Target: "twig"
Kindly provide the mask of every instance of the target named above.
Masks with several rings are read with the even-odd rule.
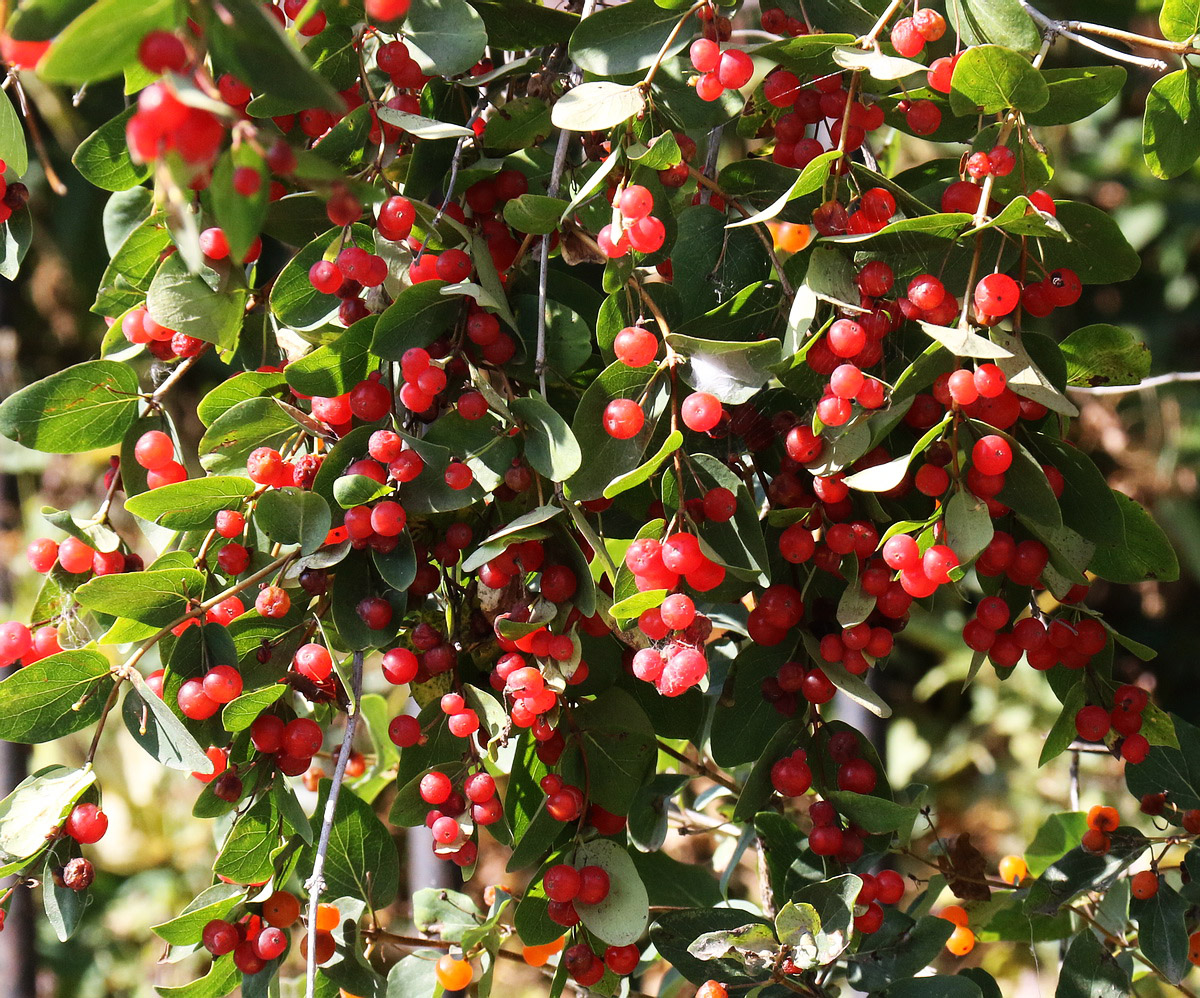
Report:
[[[1076,32],[1069,27],[1073,22],[1058,21],[1044,14],[1025,0],[1019,0],[1023,9],[1041,26],[1056,35],[1062,36],[1083,46],[1118,61],[1161,72],[1168,68],[1168,64],[1162,60],[1150,57],[1141,57],[1112,48]]]
[[[30,107],[26,94],[18,76],[10,70],[10,78],[16,91],[22,114],[24,118],[47,180],[52,190],[59,196],[66,196],[68,189],[52,166],[37,120]]]
[[[710,0],[699,0],[683,14],[663,43],[641,84],[643,92],[648,92],[650,86],[667,53],[671,48],[687,20],[694,13],[707,4]]]
[[[1072,392],[1093,395],[1122,395],[1142,391],[1148,391],[1161,386],[1176,383],[1183,383],[1200,382],[1200,371],[1190,371],[1186,372],[1173,372],[1145,379],[1136,384],[1128,385],[1102,386],[1070,386],[1068,390]]]
[[[363,652],[357,649],[353,654],[352,685],[347,713],[346,727],[326,803],[318,845],[314,858],[313,871],[305,886],[309,893],[308,934],[308,948],[306,975],[306,998],[313,998],[316,984],[316,950],[317,912],[320,896],[325,886],[323,872],[337,805],[351,751],[352,743],[358,720],[363,673]]]
[[[876,44],[877,38],[891,18],[907,0],[892,0],[892,1],[868,33],[857,40],[860,48],[868,48]]]
[[[727,777],[713,769],[702,761],[693,760],[672,748],[659,738],[657,745],[659,750],[690,767],[699,774],[719,784],[736,793],[740,793],[741,788]]]
[[[550,245],[550,235],[544,234],[540,238],[536,352],[535,359],[535,370],[538,376],[540,392],[544,398],[546,394],[546,310]],[[549,197],[557,196],[566,159],[571,133],[565,128],[559,132],[547,193]],[[581,21],[589,16],[594,8],[595,0],[585,0],[580,17]],[[573,67],[569,75],[573,85],[581,76],[578,67]]]
[[[152,404],[156,404],[162,399],[190,368],[196,364],[207,348],[207,344],[200,352],[193,356],[189,356],[180,362],[166,379],[160,384],[147,399]]]
[[[772,238],[768,232],[764,232],[765,225],[755,224],[752,228],[765,247],[768,257],[776,271],[782,288],[787,296],[792,296],[795,292],[784,272],[783,266],[776,254]],[[727,204],[731,205],[745,218],[751,217],[751,213],[738,201],[725,193],[715,181],[689,166],[689,173],[701,186],[706,187],[723,198]]]

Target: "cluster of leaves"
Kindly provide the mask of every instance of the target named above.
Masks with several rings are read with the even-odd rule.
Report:
[[[226,823],[211,886],[157,932],[183,960],[214,920],[243,920],[284,888],[336,899],[331,953],[310,957],[310,994],[438,994],[443,953],[473,961],[485,996],[507,940],[550,947],[565,933],[543,880],[560,863],[606,871],[608,898],[580,906],[565,957],[550,960],[552,996],[573,976],[605,995],[628,986],[613,957],[597,977],[580,953],[635,947],[641,970],[660,959],[696,985],[712,979],[760,993],[829,995],[837,982],[884,995],[995,996],[1000,986],[979,968],[929,977],[956,925],[934,913],[943,891],[967,901],[974,934],[985,941],[1068,940],[1059,995],[1129,992],[1136,961],[1170,984],[1188,971],[1195,855],[1185,813],[1199,807],[1200,733],[1156,707],[1108,744],[1134,796],[1173,825],[1155,839],[1121,826],[1102,854],[1083,848],[1084,814],[1053,815],[1026,851],[1027,876],[1001,888],[971,843],[925,834],[924,787],[890,788],[873,747],[790,680],[798,671],[884,718],[890,710],[862,673],[886,667],[886,649],[846,659],[827,640],[903,631],[912,590],[897,613],[883,613],[875,549],[899,534],[955,557],[944,584],[965,600],[999,596],[1013,618],[1079,628],[1088,578],[1127,584],[1177,575],[1175,556],[1158,526],[1071,445],[1071,386],[1136,384],[1150,360],[1126,329],[1090,324],[1056,343],[1025,310],[998,324],[969,306],[982,275],[1012,273],[1025,285],[1064,271],[1093,286],[1131,278],[1139,256],[1100,208],[1037,196],[1056,168],[1031,129],[1079,121],[1117,96],[1122,68],[1044,69],[1043,27],[1015,0],[949,0],[945,55],[964,47],[948,93],[925,87],[925,68],[882,43],[897,5],[849,0],[780,6],[803,30],[757,48],[754,58],[806,82],[840,79],[847,118],[812,130],[827,148],[800,170],[771,160],[781,110],[759,86],[699,99],[684,50],[701,32],[717,39],[737,9],[637,0],[583,16],[522,0],[311,1],[270,10],[253,0],[223,0],[189,9],[171,2],[27,0],[7,25],[6,58],[52,84],[84,85],[123,74],[127,93],[164,94],[222,127],[211,157],[193,159],[168,144],[153,158],[129,146],[143,99],[82,142],[73,159],[86,180],[111,193],[103,217],[110,258],[93,310],[112,321],[99,357],[24,388],[0,404],[0,433],[41,452],[117,451],[108,499],[90,520],[48,508],[48,524],[97,554],[95,571],[50,564],[32,618],[49,644],[0,685],[0,738],[36,743],[103,726],[116,709],[133,738],[163,765],[205,779],[194,813]],[[507,870],[527,887],[496,892],[487,909],[449,891],[418,894],[412,920],[428,942],[389,967],[378,954],[400,869],[387,824],[420,826],[430,813],[429,773],[462,780],[482,771],[500,783],[499,817],[470,820],[441,852],[470,872],[483,828],[511,852]],[[886,262],[898,288],[929,274],[965,303],[957,322],[896,322],[871,370],[887,399],[838,423],[815,416],[830,372],[819,361],[835,322],[876,312],[855,281],[870,262]],[[40,873],[47,915],[62,939],[76,931],[88,897],[62,878],[81,843],[55,832],[79,804],[99,803],[103,779],[86,766],[43,769],[0,803],[0,873]],[[1084,707],[1120,711],[1110,670],[1115,646],[1154,654],[1108,628],[1096,655],[1043,663],[1063,713],[1046,738],[1045,762],[1072,746]],[[693,533],[717,584],[674,581],[710,628],[654,633],[673,585],[644,587],[626,555],[637,542]],[[1158,80],[1146,105],[1146,162],[1163,177],[1179,175],[1200,155],[1191,64]],[[756,843],[762,888],[756,899],[731,897],[734,884],[663,853],[669,824],[705,819],[736,829],[738,857]],[[254,726],[263,718],[314,718],[342,755],[311,813]],[[167,410],[172,386],[210,366],[223,379],[198,406],[204,431],[188,476],[162,485],[138,445],[155,430],[186,451]],[[930,137],[923,163],[898,172],[846,140],[856,99],[882,109],[887,130]],[[620,222],[613,200],[633,184],[647,189],[664,230],[661,248],[606,258],[596,234]],[[249,964],[226,952],[178,998],[268,994],[289,956]],[[634,653],[679,645],[706,656],[705,681],[670,698],[641,680]],[[939,399],[949,373],[995,364],[1021,418]],[[806,246],[780,238],[874,189],[888,192],[896,211],[872,231],[816,229]],[[846,844],[813,849],[807,794],[784,795],[777,766],[801,755]],[[872,909],[873,871],[913,851],[939,871],[900,906]],[[1018,168],[987,179],[970,211],[942,201],[972,153],[1010,147]],[[380,648],[427,653],[410,683],[420,738],[397,733],[405,695],[376,682]],[[387,263],[383,281],[328,295],[309,276],[355,247]],[[527,725],[496,665],[519,649],[555,696]],[[1032,579],[970,568],[1004,533],[1046,554]],[[220,665],[238,672],[239,694],[206,717],[186,708],[180,690]],[[420,457],[421,473],[378,481],[362,463],[382,430]],[[994,492],[971,484],[966,459],[979,439],[1003,441],[1013,463]],[[754,151],[718,171],[692,164],[692,146],[732,128]],[[1189,56],[1200,5],[1167,0],[1160,23],[1174,54]],[[352,532],[354,512],[398,500],[408,519],[387,542]],[[631,326],[653,330],[666,358],[634,368],[619,357],[618,333]],[[445,372],[425,410],[402,404],[414,356]],[[16,109],[0,96],[0,156],[11,166],[28,161]],[[158,72],[142,46],[159,32],[182,40],[188,63]],[[427,279],[421,259],[462,251],[471,266],[458,280]],[[711,430],[693,431],[683,401],[692,392],[725,407]],[[313,639],[334,653],[332,675],[307,675],[294,653]],[[645,420],[631,436],[604,427],[615,400],[634,400]],[[30,234],[16,220],[5,223],[3,273],[15,273]],[[392,239],[376,219],[398,197],[413,208],[412,230]],[[1130,900],[1129,867],[1148,862],[1165,877],[1152,896]],[[513,348],[500,358],[471,333],[485,315]],[[830,529],[853,522],[873,550],[836,550]],[[287,482],[261,474],[263,447],[297,465]],[[383,50],[398,39],[416,66],[400,83]],[[952,469],[937,495],[911,485],[919,469]],[[350,395],[354,419],[330,420],[315,403]],[[784,625],[763,610],[793,593],[804,606]],[[388,389],[384,412],[353,401],[363,383]],[[913,128],[912,101],[937,107],[937,129]],[[548,567],[518,572],[516,547],[533,544]],[[804,529],[819,556],[788,557],[794,529]],[[801,428],[821,445],[802,461],[787,442]],[[869,787],[844,777],[847,751],[873,774]],[[534,644],[547,634],[569,638],[570,653],[549,655]],[[563,821],[562,786],[577,788],[582,803]],[[728,516],[704,512],[713,494],[731,497]],[[1001,678],[1030,664],[990,657]],[[464,737],[449,719],[471,714],[479,726]],[[176,335],[146,343],[145,320]],[[231,536],[218,515],[242,517]]]

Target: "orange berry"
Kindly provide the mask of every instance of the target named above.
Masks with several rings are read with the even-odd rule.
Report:
[[[806,225],[785,222],[779,224],[777,230],[774,235],[776,247],[784,252],[793,253],[803,250],[809,243],[812,237],[811,227]]]
[[[965,909],[958,905],[948,905],[938,912],[938,917],[945,919],[960,927],[964,927],[968,925],[968,914]]]
[[[1029,874],[1027,864],[1021,856],[1009,855],[1002,858],[999,864],[1000,879],[1015,886],[1020,884]]]
[[[1131,877],[1130,882],[1131,892],[1135,898],[1145,900],[1154,897],[1158,892],[1160,883],[1158,875],[1154,871],[1146,870],[1138,873]]]
[[[974,933],[964,925],[957,925],[945,945],[947,950],[955,956],[965,956],[974,948],[976,939]]]
[[[1081,846],[1087,851],[1095,855],[1105,855],[1111,847],[1111,840],[1106,832],[1098,829],[1090,829],[1082,836]]]
[[[315,952],[317,964],[322,964],[328,961],[334,954],[336,950],[336,941],[330,932],[317,931],[315,935]],[[299,947],[302,958],[307,959],[308,951],[308,934],[301,934]]]
[[[1115,808],[1110,806],[1096,805],[1089,810],[1087,817],[1087,822],[1089,829],[1105,832],[1111,832],[1119,826],[1119,815]]]
[[[322,903],[317,906],[316,927],[318,932],[330,933],[337,928],[341,920],[340,912],[335,905]]]
[[[1190,934],[1188,942],[1189,946],[1188,959],[1193,965],[1200,966],[1200,931]]]
[[[298,899],[288,891],[278,890],[262,904],[261,915],[264,921],[270,925],[281,928],[286,928],[294,924],[300,916],[301,907]]]
[[[435,972],[439,982],[446,991],[461,991],[469,985],[473,976],[473,971],[469,962],[456,959],[449,954],[444,954],[437,961]]]
[[[728,998],[728,992],[724,985],[714,980],[710,980],[703,983],[696,992],[696,998]]]

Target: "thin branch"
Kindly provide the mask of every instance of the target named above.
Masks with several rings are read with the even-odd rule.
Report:
[[[308,934],[308,948],[306,975],[306,998],[313,998],[316,984],[316,950],[317,912],[320,896],[325,886],[323,873],[336,809],[350,756],[353,738],[358,722],[363,673],[363,652],[357,649],[353,654],[352,685],[347,713],[346,727],[328,795],[317,849],[314,858],[313,871],[305,886],[309,893]]]
[[[540,237],[539,258],[538,301],[535,370],[538,376],[540,392],[544,398],[546,394],[546,315],[550,238],[547,233]],[[564,170],[571,132],[563,128],[559,133],[547,193],[549,197],[556,197]],[[594,11],[595,0],[585,0],[579,20],[585,19]],[[582,77],[579,67],[572,67],[569,77],[572,84],[576,84]]]
[[[1161,386],[1178,383],[1189,383],[1200,382],[1200,371],[1191,371],[1187,372],[1173,372],[1145,379],[1136,384],[1128,385],[1100,386],[1070,386],[1068,390],[1075,393],[1095,395],[1122,395],[1142,391],[1149,391]]]
[[[1070,22],[1058,21],[1047,16],[1025,0],[1019,0],[1023,9],[1041,26],[1054,34],[1068,39],[1078,44],[1118,61],[1161,72],[1169,68],[1167,63],[1157,58],[1137,56],[1102,44],[1071,29]]]
[[[739,793],[741,788],[727,777],[712,768],[702,761],[693,760],[679,752],[660,739],[656,741],[658,749],[669,756],[690,767],[697,773],[727,788],[735,793]]]

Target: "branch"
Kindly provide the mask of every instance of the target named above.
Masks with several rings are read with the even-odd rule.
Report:
[[[345,730],[327,800],[318,844],[314,859],[312,874],[305,886],[309,892],[308,935],[308,949],[306,975],[306,998],[313,998],[316,984],[316,938],[317,912],[320,896],[325,886],[323,874],[336,808],[350,756],[352,743],[358,720],[363,673],[363,652],[357,649],[353,654],[352,686]]]
[[[1122,395],[1140,391],[1149,391],[1167,384],[1200,382],[1200,371],[1191,371],[1187,372],[1173,372],[1145,379],[1136,384],[1128,385],[1100,386],[1071,386],[1067,389],[1071,392],[1093,395]]]
[[[537,327],[535,367],[542,396],[546,397],[546,310],[550,245],[550,236],[546,234],[540,237]],[[567,151],[571,132],[566,129],[560,129],[547,192],[549,197],[556,197],[565,165]],[[585,0],[580,16],[580,21],[586,19],[594,10],[595,0]],[[569,74],[572,85],[577,84],[583,74],[576,65]]]
[[[1038,10],[1025,0],[1019,0],[1022,7],[1039,25],[1051,32],[1113,59],[1137,66],[1162,72],[1169,68],[1165,61],[1155,58],[1138,56],[1109,47],[1078,33],[1073,28],[1082,26],[1080,22],[1057,21]],[[1088,25],[1093,28],[1098,26]]]

